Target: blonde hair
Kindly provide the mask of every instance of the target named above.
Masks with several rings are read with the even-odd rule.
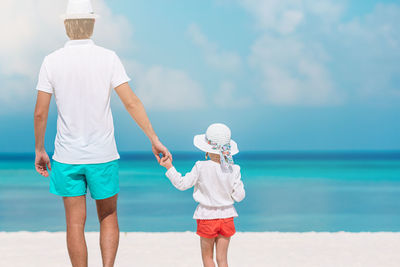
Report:
[[[93,19],[66,19],[64,22],[66,33],[71,40],[85,39],[89,39],[92,36],[94,27],[95,20]]]

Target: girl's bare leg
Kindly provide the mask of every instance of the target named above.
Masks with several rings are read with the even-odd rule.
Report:
[[[218,266],[219,267],[228,267],[228,264],[227,255],[230,239],[230,237],[225,237],[221,235],[220,235],[215,239],[216,247],[216,258]]]
[[[215,238],[208,238],[200,237],[201,249],[203,263],[204,267],[215,267],[215,262],[214,264],[213,256],[214,248]]]

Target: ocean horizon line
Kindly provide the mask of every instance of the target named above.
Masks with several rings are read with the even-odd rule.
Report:
[[[352,160],[400,160],[400,150],[259,150],[255,151],[248,150],[246,151],[242,151],[234,157],[240,159],[263,160]],[[122,160],[149,160],[154,158],[154,157],[151,151],[118,151]],[[32,152],[0,152],[0,160],[24,160],[33,159],[36,153]],[[185,151],[172,151],[174,159],[183,160],[189,160],[198,159],[202,152],[196,151]],[[50,157],[54,152],[48,152]]]

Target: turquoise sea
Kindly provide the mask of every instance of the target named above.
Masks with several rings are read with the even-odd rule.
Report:
[[[266,153],[242,153],[235,158],[236,163],[242,166],[242,175],[247,195],[244,201],[235,205],[240,215],[236,220],[237,231],[288,231],[293,232],[316,231],[349,231],[353,232],[368,231],[400,231],[400,152],[270,152]],[[121,231],[145,231],[154,232],[177,231],[194,231],[196,226],[192,217],[196,204],[192,198],[192,190],[182,192],[175,189],[164,176],[164,171],[156,162],[151,154],[141,153],[126,154],[121,153],[120,172],[119,218]],[[34,170],[34,156],[29,154],[21,155],[2,154],[0,158],[0,231],[64,231],[64,212],[61,198],[48,193],[49,180],[38,175]],[[204,159],[202,153],[174,153],[174,164],[180,172],[189,172],[195,161]],[[93,199],[88,197],[88,216],[86,228],[89,231],[99,231]]]

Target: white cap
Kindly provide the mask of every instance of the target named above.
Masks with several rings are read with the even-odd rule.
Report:
[[[90,0],[69,0],[68,3],[67,10],[66,14],[62,15],[61,18],[65,20],[66,19],[94,19],[100,17],[96,14],[94,14],[91,2]]]
[[[238,147],[236,142],[231,139],[231,132],[229,128],[225,124],[217,123],[210,125],[207,129],[206,134],[201,134],[195,136],[193,141],[195,146],[201,150],[210,153],[219,154],[219,150],[209,143],[208,141],[222,146],[230,143],[231,149],[231,154],[234,155],[239,152]]]

